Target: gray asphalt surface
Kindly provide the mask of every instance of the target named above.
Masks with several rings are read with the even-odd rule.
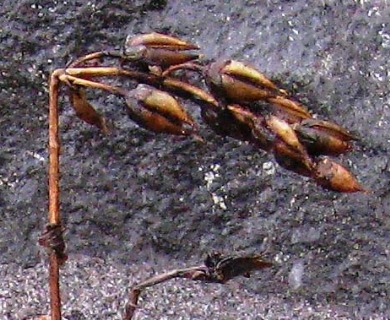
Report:
[[[337,159],[349,168],[372,193],[343,195],[323,190],[310,181],[280,168],[271,156],[243,143],[217,136],[202,123],[201,131],[207,143],[203,145],[190,140],[149,133],[130,122],[116,97],[96,93],[94,102],[110,121],[114,131],[107,137],[78,120],[64,98],[61,107],[62,169],[61,207],[65,224],[69,259],[62,271],[64,319],[120,319],[128,286],[162,270],[199,264],[208,251],[265,252],[265,256],[275,263],[275,267],[257,273],[250,279],[239,279],[225,285],[202,285],[179,280],[147,291],[136,319],[390,319],[389,293],[390,271],[389,258],[390,184],[389,147],[390,137],[389,58],[390,46],[389,3],[385,1],[236,1],[229,4],[222,1],[17,1],[3,0],[0,10],[0,302],[0,319],[18,319],[48,312],[46,256],[36,242],[47,220],[47,80],[50,72],[82,54],[98,50],[120,48],[128,34],[157,31],[178,36],[198,44],[208,58],[229,57],[250,62],[304,102],[318,118],[334,121],[362,137],[353,152]],[[197,119],[200,111],[193,103],[184,102]]]

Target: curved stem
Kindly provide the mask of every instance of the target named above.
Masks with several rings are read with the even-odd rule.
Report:
[[[219,105],[216,99],[212,95],[205,91],[197,87],[182,81],[172,78],[168,77],[163,80],[162,85],[168,90],[173,91],[178,94],[183,96],[184,95],[188,95],[192,98],[213,107],[218,107]]]
[[[194,280],[205,280],[207,277],[207,268],[204,266],[195,266],[192,267],[181,269],[172,270],[152,277],[144,281],[139,284],[134,286],[130,291],[129,296],[129,300],[125,308],[125,312],[122,319],[125,320],[132,320],[138,305],[139,297],[143,291],[147,288],[170,280],[176,278],[182,278]]]
[[[197,63],[191,62],[187,62],[185,63],[174,65],[166,69],[162,74],[163,76],[167,76],[171,74],[173,72],[177,70],[190,70],[195,71],[203,74],[204,68],[205,67]]]
[[[94,59],[98,59],[106,57],[113,58],[123,58],[123,56],[121,53],[113,51],[100,51],[92,53],[91,53],[76,59],[67,64],[66,68],[73,68],[77,67],[81,64]]]
[[[59,80],[71,85],[75,85],[82,86],[89,88],[92,88],[104,90],[109,92],[113,94],[124,96],[126,95],[126,90],[122,89],[122,88],[102,83],[84,79],[69,75],[65,74],[63,74],[59,76]]]

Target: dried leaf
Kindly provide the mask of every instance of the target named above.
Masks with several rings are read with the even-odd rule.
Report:
[[[87,101],[85,92],[82,88],[74,87],[69,88],[69,95],[71,103],[75,111],[78,118],[91,125],[93,125],[100,129],[103,133],[108,134],[108,129],[106,125],[106,121],[104,117],[97,112],[91,104]]]
[[[244,276],[249,277],[250,273],[255,270],[259,270],[264,268],[271,267],[273,264],[270,262],[264,260],[261,256],[257,255],[247,255],[241,256],[235,255],[223,257],[220,253],[215,253],[207,256],[205,263],[206,267],[208,267],[211,274],[215,274],[217,278],[220,282],[224,283],[238,276]]]

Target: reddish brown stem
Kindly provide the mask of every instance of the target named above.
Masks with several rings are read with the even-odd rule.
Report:
[[[190,268],[172,270],[152,277],[133,287],[130,291],[129,296],[129,300],[126,306],[124,315],[122,320],[129,320],[133,319],[137,306],[139,297],[143,290],[147,288],[170,280],[176,278],[182,278],[189,279],[197,281],[198,280],[208,281],[207,276],[207,268],[204,266],[197,266],[193,267],[188,267]]]
[[[94,59],[98,59],[106,57],[113,58],[123,58],[122,54],[118,52],[104,51],[98,51],[100,52],[96,52],[88,54],[73,61],[67,65],[67,68],[73,68],[77,67],[81,64],[89,61]]]
[[[165,70],[162,74],[165,77],[177,70],[189,70],[194,71],[199,73],[203,73],[205,68],[205,67],[197,63],[191,62],[188,62],[180,64],[174,65],[173,65]]]
[[[92,88],[96,88],[110,91],[115,94],[123,94],[119,92],[113,92],[112,87],[102,83],[90,82],[82,77],[110,77],[123,76],[139,82],[146,83],[155,86],[160,86],[169,91],[185,97],[195,99],[201,103],[205,103],[213,107],[218,107],[218,103],[212,95],[201,89],[188,83],[169,77],[162,77],[152,74],[113,67],[91,67],[87,68],[74,68],[62,69],[60,79],[62,81],[77,85],[80,85]]]
[[[232,279],[238,276],[244,276],[249,277],[250,272],[256,270],[271,267],[272,263],[264,260],[258,255],[249,255],[239,256],[235,255],[225,256],[216,252],[207,256],[204,262],[204,265],[168,271],[150,278],[133,287],[130,292],[129,297],[129,301],[126,308],[123,320],[131,320],[135,313],[137,307],[138,299],[143,290],[147,288],[170,280],[176,278],[181,278],[210,283],[216,283],[223,284]]]
[[[125,96],[126,94],[126,90],[122,89],[123,88],[113,86],[99,82],[97,82],[80,78],[65,74],[63,74],[59,76],[59,80],[72,85],[83,86],[89,88],[99,89],[107,91],[113,94],[115,94]]]
[[[49,101],[49,224],[54,225],[60,225],[61,221],[61,218],[59,210],[59,158],[60,147],[58,121],[58,89],[59,87],[58,72],[54,71],[51,76],[50,82]],[[49,268],[50,303],[51,311],[51,320],[61,320],[61,304],[59,278],[59,267],[60,265],[59,258],[54,250],[50,251]]]
[[[133,319],[133,317],[137,308],[138,300],[141,293],[141,290],[135,288],[131,290],[129,294],[129,300],[125,308],[125,313],[123,317],[123,320],[129,320]]]

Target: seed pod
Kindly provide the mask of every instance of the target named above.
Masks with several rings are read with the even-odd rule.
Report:
[[[154,113],[146,109],[141,109],[135,110],[134,105],[130,104],[127,99],[127,104],[129,108],[128,112],[131,119],[139,125],[146,129],[156,133],[164,133],[178,135],[191,135],[194,133],[190,130],[180,125],[175,123],[160,115],[161,114]]]
[[[306,150],[299,141],[297,136],[294,131],[288,123],[272,115],[271,115],[266,118],[266,125],[277,135],[278,139],[275,140],[273,147],[275,157],[279,164],[285,168],[306,176],[310,176],[313,169],[313,162]]]
[[[264,124],[264,119],[262,116],[256,115],[249,110],[239,105],[236,104],[227,106],[227,108],[233,116],[235,120],[239,122],[243,127],[247,129],[247,136],[245,140],[250,142],[254,144],[264,150],[267,151],[271,150],[273,141],[271,134],[266,128]]]
[[[331,122],[313,119],[307,119],[296,125],[293,126],[300,140],[307,148],[310,154],[317,155],[337,155],[345,153],[351,150],[352,146],[351,140],[356,140],[357,138],[341,127]]]
[[[313,169],[314,165],[312,160],[308,157],[304,156],[298,151],[287,144],[282,140],[278,138],[273,143],[273,151],[275,159],[280,166],[288,170],[307,177],[311,177],[313,174]]]
[[[272,90],[279,91],[279,93],[285,93],[285,91],[280,89],[270,80],[264,75],[260,72],[254,68],[248,65],[238,61],[233,60],[229,60],[227,64],[223,68],[222,72],[225,74],[230,75],[235,78],[239,79],[243,79],[243,81],[254,84],[254,85]]]
[[[223,60],[212,63],[205,71],[206,81],[211,90],[215,92],[217,95],[226,97],[230,101],[239,103],[246,102],[250,102],[262,100],[280,95],[284,95],[285,91],[278,89],[276,85],[257,70],[243,63],[232,60]]]
[[[305,151],[294,131],[290,125],[286,122],[275,116],[271,115],[267,117],[266,118],[266,123],[269,128],[282,140],[288,145],[295,149],[296,149],[301,152]]]
[[[128,36],[125,43],[125,47],[135,46],[142,45],[152,48],[158,48],[170,50],[174,51],[179,50],[179,51],[186,50],[196,50],[200,48],[193,44],[184,41],[178,38],[166,35],[160,33],[152,32],[152,33],[135,36]]]
[[[128,107],[128,111],[131,118],[137,123],[146,129],[150,130],[157,133],[166,133],[178,135],[192,135],[197,136],[193,128],[196,124],[191,117],[176,100],[176,99],[167,93],[146,85],[141,84],[137,86],[137,88],[129,92],[126,96],[126,103]]]
[[[93,125],[100,129],[103,133],[108,134],[108,129],[106,125],[106,121],[104,117],[97,112],[91,104],[87,101],[85,92],[82,88],[76,87],[69,87],[69,96],[72,106],[75,111],[78,118],[91,125]]]
[[[311,118],[311,115],[303,105],[295,101],[285,97],[279,96],[275,97],[271,97],[266,100],[271,103],[277,110],[275,110],[276,115],[290,123],[300,122],[302,119],[306,119]]]
[[[333,161],[328,158],[324,158],[316,163],[315,170],[315,174],[314,178],[317,183],[326,189],[334,191],[347,193],[358,192],[369,192],[361,186],[357,180],[352,174],[351,172],[341,165]]]
[[[147,64],[151,66],[158,66],[162,68],[166,68],[172,65],[181,64],[190,61],[198,59],[200,57],[199,54],[192,53],[178,52],[165,49],[159,49],[149,48],[140,44],[139,46],[133,46],[126,48],[125,55],[125,60]]]
[[[191,44],[174,37],[169,36],[157,33],[151,33],[149,34],[141,35],[134,37],[128,37],[126,40],[124,50],[124,58],[129,61],[145,63],[151,66],[158,66],[164,68],[166,68],[172,65],[180,64],[197,59],[199,58],[199,54],[188,52],[182,52],[188,50],[199,49],[196,45]]]
[[[347,130],[336,124],[328,121],[313,119],[308,119],[303,121],[302,121],[301,125],[308,128],[315,129],[319,131],[323,132],[340,139],[344,141],[358,140],[358,138],[354,135],[347,131]]]
[[[151,111],[158,113],[170,119],[179,123],[183,122],[193,126],[195,121],[192,118],[178,102],[178,101],[169,94],[165,92],[143,84],[139,84],[134,91],[134,97],[143,103],[144,106]]]

